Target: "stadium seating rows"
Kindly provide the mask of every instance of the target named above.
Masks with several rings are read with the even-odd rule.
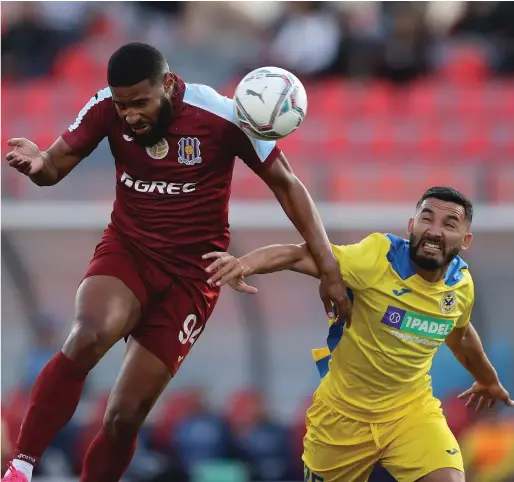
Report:
[[[334,79],[308,84],[309,110],[305,124],[295,133],[280,143],[301,178],[318,199],[340,202],[378,201],[387,202],[411,201],[423,189],[434,184],[453,184],[473,198],[496,202],[514,202],[514,135],[514,82],[495,80],[456,84],[439,79],[423,80],[397,90],[393,86],[375,81],[366,85]],[[84,54],[79,62],[66,63],[55,77],[19,85],[7,84],[2,89],[4,108],[2,146],[9,137],[22,135],[32,139],[42,147],[48,147],[77,114],[94,92],[103,87],[104,69],[95,64]],[[233,198],[262,199],[270,196],[269,192],[255,176],[241,170],[235,176]],[[89,165],[96,167],[99,177],[104,175],[100,165],[106,156],[93,155]],[[14,196],[23,195],[23,190],[16,192],[9,190],[8,195]],[[224,92],[231,92],[231,85]]]

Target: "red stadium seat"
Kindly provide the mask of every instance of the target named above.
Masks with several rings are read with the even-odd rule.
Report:
[[[423,164],[417,163],[413,165],[397,164],[382,165],[376,164],[370,165],[368,169],[364,167],[343,170],[342,172],[334,172],[331,179],[330,186],[331,200],[335,202],[373,202],[396,203],[413,202],[428,188],[435,185],[451,185],[461,190],[473,199],[476,195],[476,181],[473,171],[466,170],[459,166],[440,166],[434,167],[431,163]]]
[[[481,49],[477,48],[471,44],[462,44],[454,47],[449,54],[449,58],[439,69],[437,73],[441,79],[459,84],[466,84],[484,80],[490,74],[490,70],[488,66],[488,61],[485,52]]]
[[[412,84],[405,92],[406,102],[409,108],[410,113],[414,116],[416,115],[424,117],[431,117],[434,115],[436,106],[435,101],[435,90],[433,82],[420,81]]]
[[[156,417],[152,417],[155,421],[151,436],[154,446],[159,449],[165,451],[168,446],[170,438],[170,434],[177,423],[185,419],[191,413],[195,410],[200,402],[198,390],[192,388],[188,389],[175,390],[161,400],[159,404],[160,408]]]
[[[59,81],[68,81],[80,84],[84,79],[93,78],[97,79],[101,78],[105,78],[105,70],[106,66],[100,63],[94,59],[86,46],[78,45],[74,45],[61,52],[56,60],[55,66],[55,70],[58,74]]]
[[[233,393],[227,404],[226,409],[225,416],[230,425],[235,432],[240,433],[244,431],[262,417],[264,410],[262,398],[258,391],[253,389],[243,389]]]
[[[493,175],[493,178],[490,185],[490,190],[489,194],[493,202],[502,203],[514,203],[514,167],[510,166],[504,166],[506,167],[497,169]]]
[[[261,179],[250,169],[246,166],[238,165],[234,171],[232,189],[231,200],[273,200],[274,197],[272,192],[262,179]],[[311,174],[310,166],[306,167],[294,161],[291,155],[291,163],[296,174],[310,191],[312,187]]]

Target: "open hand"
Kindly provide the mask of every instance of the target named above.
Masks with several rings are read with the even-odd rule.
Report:
[[[328,318],[334,318],[334,312],[333,305],[337,310],[337,316],[335,322],[340,323],[344,318],[347,328],[351,325],[352,304],[348,294],[347,289],[338,270],[333,273],[329,273],[328,275],[321,276],[320,281],[319,293],[325,308]]]
[[[510,397],[509,392],[503,387],[499,381],[489,385],[485,385],[478,382],[475,382],[469,389],[457,396],[460,400],[469,397],[465,405],[466,407],[470,407],[478,400],[476,407],[476,411],[479,412],[487,405],[492,409],[498,400],[509,406],[514,406],[514,402]]]
[[[11,167],[13,167],[21,173],[29,176],[37,173],[43,169],[44,161],[40,150],[36,144],[25,138],[14,138],[7,141],[8,145],[14,148],[13,150],[6,155],[6,159]]]
[[[202,256],[203,259],[214,259],[214,262],[206,268],[206,273],[213,273],[207,282],[210,284],[214,284],[217,286],[223,286],[227,284],[235,290],[249,294],[255,294],[259,291],[255,287],[247,285],[244,281],[244,267],[239,259],[225,252],[212,252]]]

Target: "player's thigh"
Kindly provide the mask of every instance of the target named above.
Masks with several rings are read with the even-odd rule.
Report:
[[[131,437],[137,432],[162,392],[170,381],[172,376],[168,368],[163,362],[134,339],[130,337],[128,341],[125,355],[121,370],[110,395],[105,416],[104,423],[110,434],[118,438]]]
[[[146,290],[135,262],[127,252],[120,250],[116,251],[112,248],[107,252],[96,252],[78,289],[75,302],[75,315],[72,330],[63,348],[64,353],[72,359],[81,359],[87,365],[93,365],[114,343],[134,329],[141,316],[141,306],[146,300]]]
[[[137,341],[164,362],[172,374],[175,374],[192,347],[200,337],[219,297],[219,288],[210,287],[205,281],[185,278],[174,278],[172,285],[156,304],[150,306],[143,314],[141,322],[131,334]]]
[[[437,405],[432,409],[421,409],[413,412],[391,426],[389,433],[383,435],[387,442],[382,461],[383,466],[400,482],[413,482],[421,480],[431,474],[444,469],[443,474],[452,474],[453,478],[459,476],[458,472],[464,473],[463,461],[458,443],[450,429],[443,414]],[[426,479],[431,481],[440,479]]]
[[[444,468],[442,469],[438,469],[420,478],[417,482],[465,482],[465,476],[463,472],[459,470],[451,468]]]
[[[340,482],[350,481],[361,482],[367,481],[379,456],[379,451],[369,424],[350,419],[332,409],[315,395],[313,403],[307,412],[306,417],[307,432],[304,438],[304,450],[302,458],[305,465],[305,480],[309,481]]]

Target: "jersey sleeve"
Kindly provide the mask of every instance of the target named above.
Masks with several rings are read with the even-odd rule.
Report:
[[[79,113],[75,121],[61,136],[72,149],[72,150],[87,157],[98,145],[108,133],[110,121],[107,114],[107,108],[106,100],[111,97],[110,89],[107,88],[100,91],[93,97],[89,101]]]
[[[474,285],[470,273],[466,270],[464,274],[467,280],[467,289],[464,295],[464,306],[462,310],[462,314],[458,318],[455,326],[458,328],[462,328],[466,326],[470,323],[472,310],[474,303]]]
[[[382,277],[387,267],[387,254],[390,248],[390,242],[383,234],[375,233],[368,236],[356,244],[340,246],[332,245],[332,250],[339,264],[342,277],[349,288],[356,290],[363,290],[372,286]]]
[[[231,140],[233,144],[234,153],[238,157],[254,171],[257,173],[273,163],[273,162],[281,152],[275,141],[268,141],[260,140],[250,137],[243,131],[239,127],[235,126],[233,135]]]

